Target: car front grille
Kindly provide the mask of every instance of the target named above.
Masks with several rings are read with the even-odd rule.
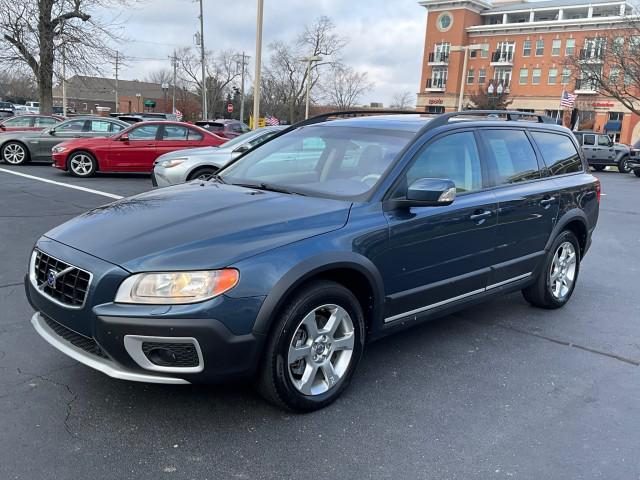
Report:
[[[59,336],[66,341],[90,354],[106,359],[110,359],[108,356],[93,339],[79,334],[48,317],[43,315],[43,317],[48,326]]]
[[[50,256],[38,250],[36,250],[32,276],[36,283],[37,288],[56,301],[64,305],[78,308],[83,306],[85,301],[91,278],[91,274],[81,269]]]

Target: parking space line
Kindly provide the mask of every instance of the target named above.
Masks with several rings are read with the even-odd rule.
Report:
[[[0,172],[8,173],[14,175],[23,177],[43,182],[60,186],[85,192],[103,196],[114,199],[119,200],[125,197],[109,193],[80,186],[73,185],[26,174],[9,170],[0,167]]]

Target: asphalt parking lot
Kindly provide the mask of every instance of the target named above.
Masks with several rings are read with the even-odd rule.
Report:
[[[36,334],[29,322],[32,312],[23,293],[22,280],[33,243],[42,233],[87,209],[152,188],[148,176],[105,176],[79,181],[44,164],[14,168],[1,164],[0,169],[0,401],[0,479],[227,479],[349,478],[438,479],[640,479],[640,300],[638,289],[640,282],[640,178],[611,171],[599,173],[603,186],[600,220],[591,249],[584,261],[573,300],[561,311],[534,310],[517,294],[470,309],[369,345],[351,388],[335,404],[322,411],[305,415],[286,414],[264,403],[249,386],[172,386],[139,384],[115,380],[79,364],[53,349]],[[7,170],[106,193],[111,197],[11,174]]]

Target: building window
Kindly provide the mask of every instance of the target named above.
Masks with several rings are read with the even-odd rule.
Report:
[[[525,40],[523,44],[523,56],[525,57],[529,57],[531,54],[531,40]]]
[[[543,56],[544,54],[544,40],[542,39],[538,39],[536,42],[536,48],[535,55],[538,56]]]
[[[623,121],[624,113],[622,112],[609,112],[609,120],[612,121]]]
[[[443,106],[427,106],[427,113],[436,114],[441,114],[445,112],[445,107]]]
[[[562,77],[561,82],[563,85],[567,85],[569,82],[571,75],[571,70],[568,68],[563,68],[562,73]]]
[[[529,76],[528,68],[521,68],[520,71],[519,80],[519,84],[522,85],[526,85],[528,81],[528,74]]]
[[[541,69],[537,68],[536,68],[532,70],[532,85],[539,85],[540,83],[541,73]]]
[[[510,82],[512,74],[512,67],[496,67],[494,72],[494,76],[495,84],[502,84],[504,88],[508,88],[510,86]]]
[[[467,75],[467,82],[466,82],[468,85],[473,84],[475,76],[475,74],[474,69],[469,69]]]
[[[551,85],[555,85],[557,80],[558,70],[555,68],[550,68],[548,74],[548,84]]]
[[[559,39],[554,39],[552,42],[552,53],[551,51],[552,56],[558,56],[560,55],[561,47],[561,40]]]
[[[575,53],[575,39],[567,39],[565,45],[565,55],[570,57],[574,55]]]
[[[619,69],[614,67],[613,66],[610,70],[609,78],[609,82],[613,84],[617,83],[619,75]]]
[[[616,52],[620,53],[621,52],[624,45],[624,37],[616,37],[613,42],[613,51]]]
[[[439,31],[444,32],[448,31],[451,27],[453,23],[453,19],[452,15],[448,12],[442,12],[437,19],[437,27]]]
[[[489,45],[485,43],[482,47],[481,52],[480,54],[481,58],[488,58],[489,52]]]
[[[450,53],[451,44],[446,42],[442,42],[435,45],[433,54],[430,54],[429,61],[432,62],[437,62],[444,63],[448,62]]]
[[[486,79],[486,69],[482,68],[484,69],[479,69],[478,76],[478,84],[484,84]]]
[[[427,88],[445,89],[446,85],[448,72],[447,68],[433,68],[432,74],[431,78],[427,80]]]
[[[606,38],[589,38],[585,40],[584,48],[581,52],[580,59],[603,59],[606,42]]]

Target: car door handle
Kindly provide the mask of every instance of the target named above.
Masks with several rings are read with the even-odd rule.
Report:
[[[544,207],[545,208],[549,208],[554,202],[555,204],[556,198],[554,197],[546,197],[548,198],[544,198],[540,201],[540,205]]]
[[[470,220],[475,221],[483,220],[492,216],[493,212],[490,210],[484,210],[486,211],[481,210],[477,210],[473,213],[475,214],[470,215]]]

